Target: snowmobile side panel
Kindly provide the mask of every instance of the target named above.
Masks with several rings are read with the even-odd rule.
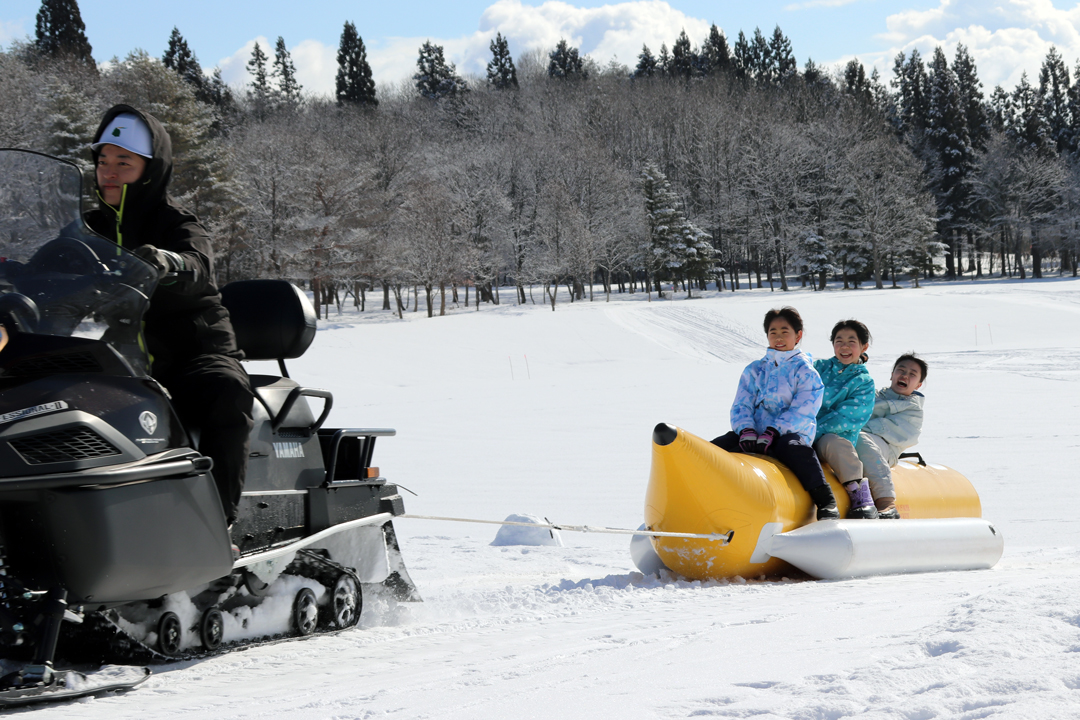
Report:
[[[383,507],[382,498],[396,494],[396,486],[386,485],[384,481],[354,481],[335,483],[329,487],[316,487],[308,489],[308,524],[312,532],[317,532],[331,526],[357,518],[376,514],[380,512],[390,512],[393,506]]]
[[[69,590],[69,603],[100,605],[159,596],[199,585],[228,573],[232,565],[230,542],[215,484],[208,472],[191,477],[165,478],[128,484],[6,494],[0,504],[0,516],[5,538],[19,538],[19,543],[5,542],[9,566],[25,585],[33,587],[63,586]]]

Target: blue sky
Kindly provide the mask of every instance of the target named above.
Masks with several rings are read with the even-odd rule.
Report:
[[[769,34],[778,23],[790,40],[801,66],[809,56],[820,64],[842,63],[854,56],[890,75],[893,56],[916,47],[926,56],[940,43],[951,56],[960,41],[972,51],[987,89],[1000,82],[1010,88],[1025,69],[1033,77],[1051,44],[1057,45],[1071,66],[1080,56],[1080,3],[1056,0],[767,0],[732,2],[725,0],[656,0],[606,3],[527,0],[459,0],[453,3],[412,0],[355,3],[332,0],[232,0],[140,1],[135,12],[119,10],[115,2],[83,0],[79,4],[96,60],[103,61],[140,47],[159,57],[175,24],[206,67],[220,66],[230,83],[245,81],[244,65],[255,41],[272,44],[279,35],[285,38],[306,89],[330,93],[336,68],[335,51],[344,21],[354,21],[368,48],[377,83],[398,83],[412,73],[418,46],[427,38],[444,45],[448,56],[465,72],[480,73],[488,56],[487,46],[496,30],[508,37],[515,57],[530,49],[549,49],[563,36],[603,64],[613,57],[631,66],[643,42],[658,52],[661,41],[670,44],[684,27],[696,45],[714,22],[733,40],[740,29],[750,34],[756,26]],[[0,7],[0,46],[32,34],[40,0],[5,0]]]

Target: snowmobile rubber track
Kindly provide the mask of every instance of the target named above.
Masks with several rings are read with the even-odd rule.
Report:
[[[355,626],[340,628],[332,626],[322,612],[315,632],[307,636],[291,633],[226,643],[213,650],[202,648],[189,648],[175,654],[168,654],[133,637],[120,626],[118,612],[114,609],[86,613],[83,624],[73,626],[66,622],[60,645],[63,657],[70,662],[105,664],[160,664],[209,658],[249,648],[336,634]],[[354,570],[333,561],[317,550],[301,549],[281,575],[294,575],[312,579],[326,587],[328,592],[333,592],[334,583],[343,574],[350,575],[362,587]],[[230,578],[236,579],[238,573],[234,573]]]

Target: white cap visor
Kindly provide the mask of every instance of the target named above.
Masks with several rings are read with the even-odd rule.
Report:
[[[150,131],[146,124],[136,115],[129,113],[121,113],[114,117],[100,136],[99,140],[91,145],[92,150],[97,151],[103,146],[108,144],[115,145],[146,158],[152,158],[152,139]]]

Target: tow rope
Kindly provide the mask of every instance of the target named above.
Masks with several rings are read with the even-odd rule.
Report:
[[[734,530],[725,533],[714,533],[710,534],[665,532],[648,529],[637,530],[583,525],[570,525],[555,523],[536,523],[504,520],[500,521],[424,515],[404,514],[395,517],[403,518],[483,524],[533,527],[554,530],[589,533],[615,534],[694,539],[700,539],[721,542],[721,546],[726,546],[733,540]]]

